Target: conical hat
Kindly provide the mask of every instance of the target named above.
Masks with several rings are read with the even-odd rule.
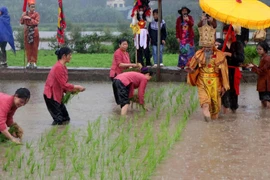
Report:
[[[199,40],[199,46],[206,47],[213,47],[215,43],[215,37],[216,29],[215,29],[211,26],[210,26],[207,24],[203,25],[203,26],[198,28],[200,37]]]

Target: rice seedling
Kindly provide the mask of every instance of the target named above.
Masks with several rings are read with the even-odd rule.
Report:
[[[188,118],[198,105],[198,101],[196,101],[196,91],[187,88],[183,85],[176,86],[171,84],[169,88],[162,87],[149,89],[144,100],[155,108],[149,112],[135,113],[132,119],[113,117],[104,120],[100,115],[95,122],[89,122],[85,128],[79,129],[72,129],[68,126],[61,130],[56,127],[51,128],[48,132],[41,137],[38,142],[26,142],[26,149],[17,148],[19,154],[15,160],[13,154],[15,147],[11,152],[10,148],[6,148],[5,155],[6,169],[18,168],[18,172],[13,171],[13,176],[21,173],[22,177],[26,177],[30,179],[50,179],[58,176],[56,167],[63,167],[65,170],[63,179],[148,179],[154,171],[159,163],[161,163],[174,143],[180,139],[182,131],[186,124]],[[27,171],[21,170],[28,165]]]
[[[33,162],[30,168],[30,173],[33,174],[34,174],[34,172],[36,164],[37,163]]]
[[[68,104],[73,97],[79,93],[80,92],[69,92],[65,93],[64,97],[62,99],[62,103],[64,104]]]

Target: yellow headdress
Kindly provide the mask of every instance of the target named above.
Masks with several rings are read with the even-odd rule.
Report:
[[[198,28],[200,37],[199,40],[199,46],[206,47],[213,47],[215,43],[215,37],[216,29],[211,26],[210,26],[207,24],[203,25],[203,26]]]

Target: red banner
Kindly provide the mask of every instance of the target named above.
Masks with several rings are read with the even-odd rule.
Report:
[[[57,40],[59,45],[61,45],[65,43],[64,35],[65,27],[66,29],[66,24],[64,15],[63,8],[62,0],[58,0],[59,7],[58,8],[58,21],[57,36]]]

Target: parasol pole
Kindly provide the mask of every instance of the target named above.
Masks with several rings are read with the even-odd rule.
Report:
[[[137,58],[137,49],[135,45],[135,61],[136,65],[138,65]]]
[[[26,68],[26,63],[25,60],[26,62],[25,58],[26,54],[25,56],[26,52],[25,40],[24,39],[24,43],[23,48],[24,46],[23,50],[24,52],[23,61],[24,71]],[[23,13],[26,12],[27,6],[27,0],[24,0],[22,10]],[[23,27],[23,35],[25,33],[24,30],[24,24]]]
[[[162,11],[161,6],[161,0],[158,0],[158,33],[157,48],[157,69],[156,73],[157,77],[157,81],[160,81],[161,80],[160,69],[160,53],[161,37],[161,26],[160,28],[161,21],[162,15],[161,17],[162,12],[160,11]]]

